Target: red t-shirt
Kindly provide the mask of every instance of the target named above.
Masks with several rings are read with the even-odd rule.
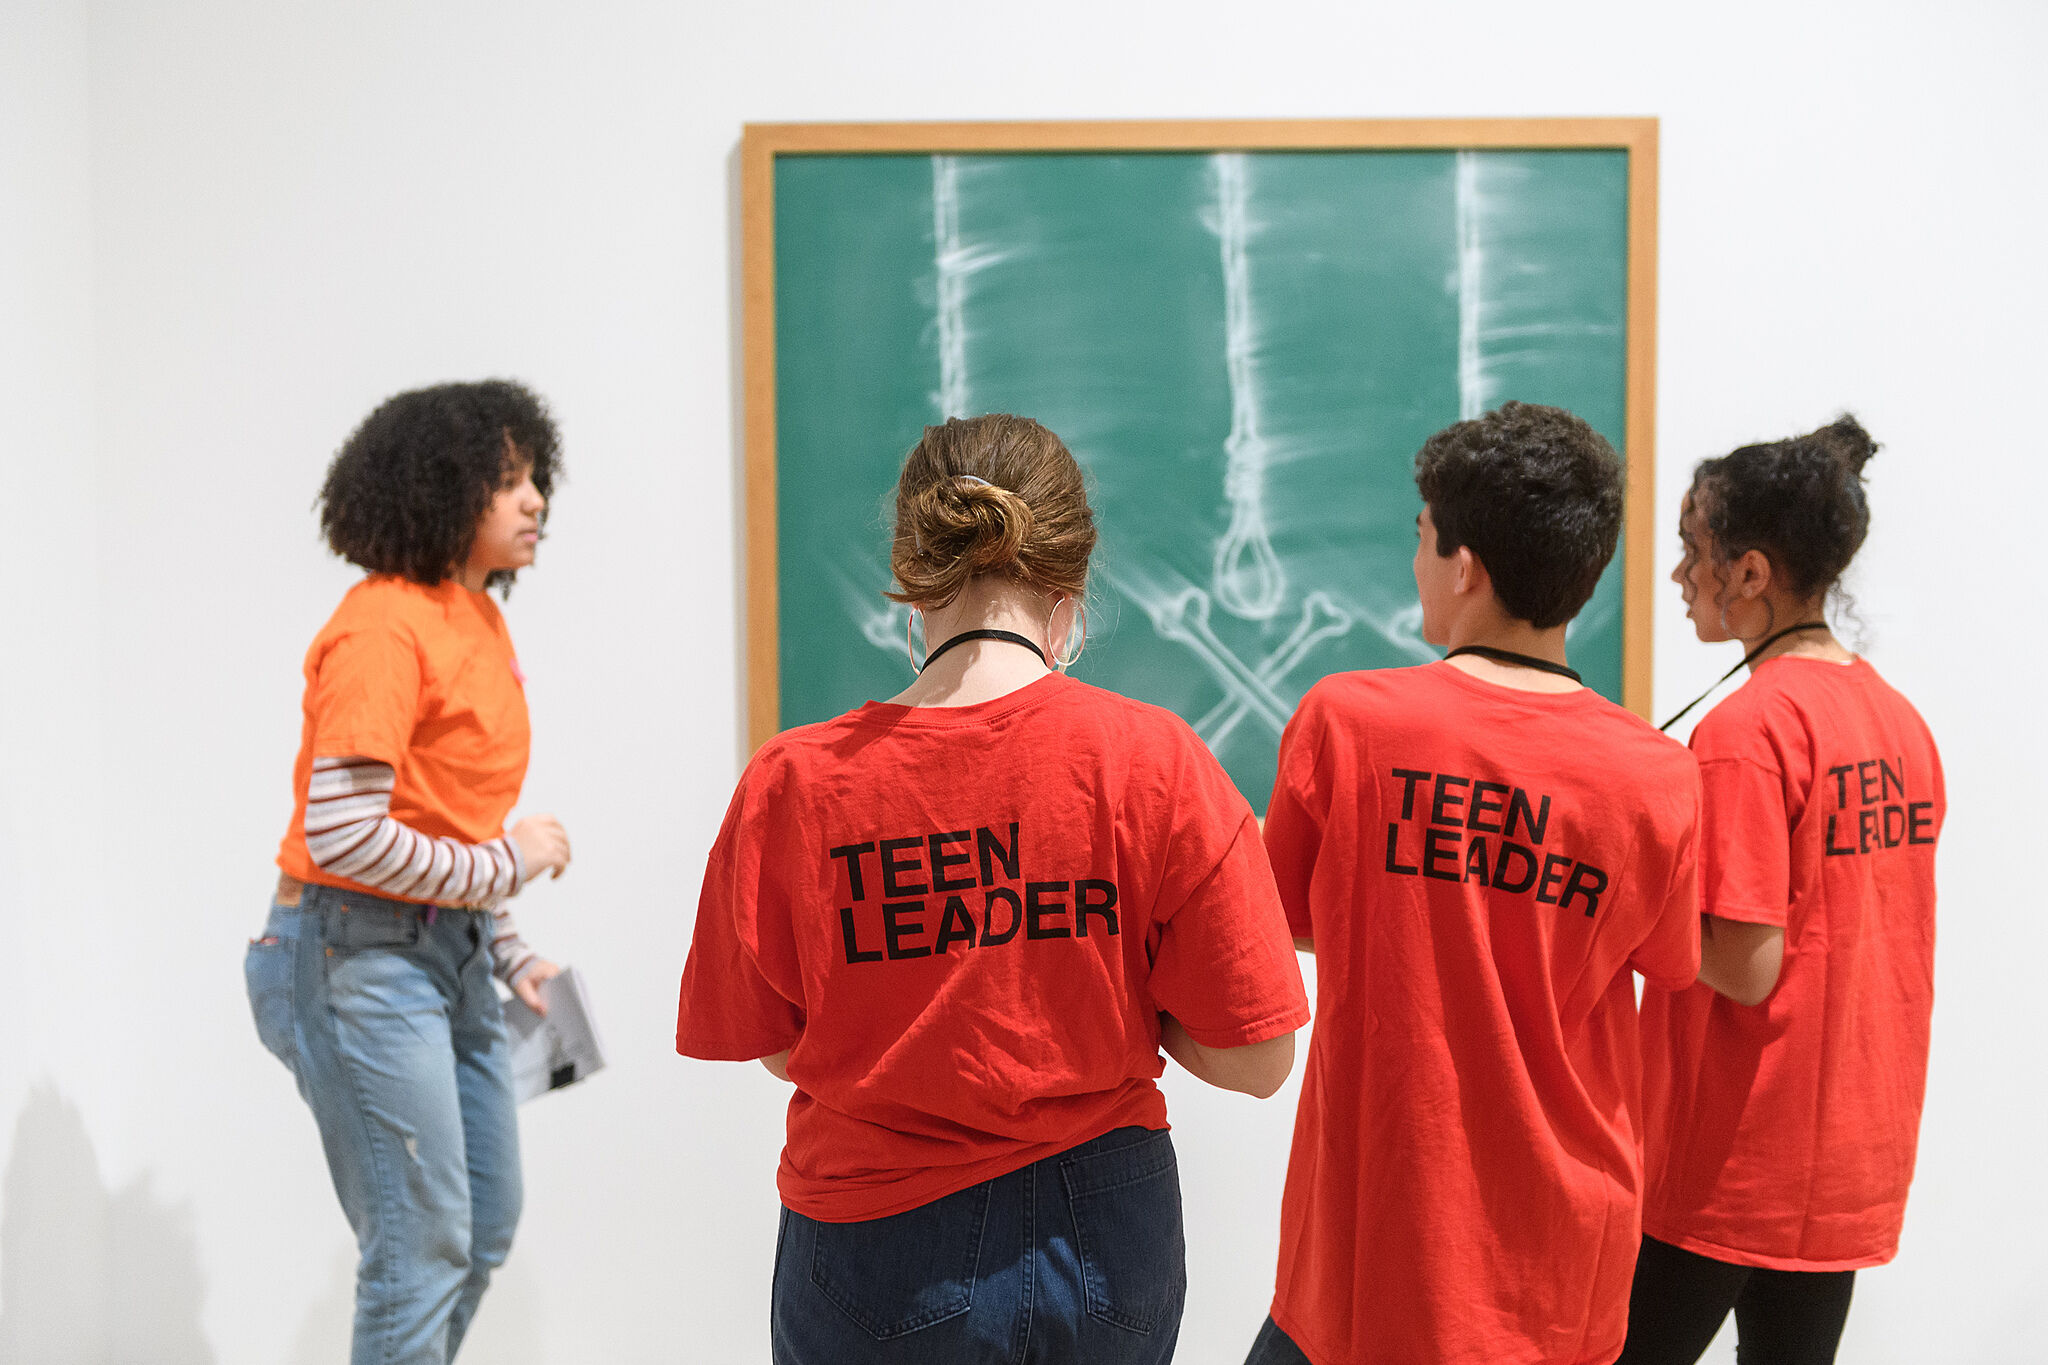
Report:
[[[822,1221],[860,1221],[902,1212],[1054,1154],[1122,1125],[1166,1128],[1158,1015],[1169,1011],[1196,1041],[1219,1048],[1260,1042],[1298,1029],[1309,1017],[1301,977],[1251,810],[1193,731],[1171,713],[1054,674],[993,701],[949,709],[870,703],[840,718],[778,735],[747,766],[709,860],[680,998],[677,1047],[686,1056],[746,1060],[788,1049],[793,1094],[778,1185],[788,1207]]]
[[[1644,1228],[1651,1237],[1727,1263],[1806,1271],[1832,1271],[1884,1263],[1895,1253],[1915,1157],[1929,1043],[1935,903],[1935,842],[1945,815],[1944,778],[1934,742],[1919,714],[1868,665],[1785,656],[1760,664],[1748,681],[1700,722],[1691,740],[1704,779],[1703,901],[1706,914],[1786,928],[1780,982],[1763,1004],[1746,1008],[1704,986],[1646,992],[1644,1002],[1650,1189]]]
[[[1330,676],[1310,691],[1286,731],[1264,835],[1292,929],[1315,942],[1318,1002],[1283,1201],[1274,1319],[1317,1365],[1610,1362],[1621,1349],[1640,1225],[1640,1059],[1632,969],[1675,986],[1698,973],[1697,769],[1684,748],[1590,690],[1548,695],[1504,688],[1440,664]]]

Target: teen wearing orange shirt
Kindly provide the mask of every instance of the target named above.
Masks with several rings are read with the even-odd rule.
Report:
[[[331,549],[365,570],[306,653],[303,735],[293,777],[295,809],[278,857],[281,875],[264,934],[247,949],[247,982],[260,1040],[289,1067],[317,1122],[335,1188],[360,1245],[352,1365],[443,1365],[454,1357],[493,1271],[505,1258],[522,1203],[517,1131],[505,1033],[492,972],[538,1009],[538,986],[557,971],[523,944],[502,904],[533,877],[568,865],[569,844],[553,816],[533,816],[503,830],[527,769],[529,732],[522,677],[502,615],[486,593],[532,563],[559,465],[557,432],[539,400],[519,385],[498,381],[443,386],[396,395],[368,417],[334,459],[321,494],[322,522]]]
[[[1065,677],[1096,531],[1078,466],[1057,436],[1031,420],[995,414],[931,427],[905,461],[897,491],[892,595],[923,614],[930,649],[917,680],[898,697],[777,736],[748,763],[710,857],[680,994],[677,1047],[685,1056],[763,1062],[794,1085],[778,1182],[784,1206],[772,1298],[772,1358],[780,1365],[1167,1362],[1186,1294],[1178,1175],[1160,1090],[1161,1048],[1211,1084],[1268,1097],[1285,1079],[1308,1004],[1251,809],[1192,730],[1172,714]]]
[[[1946,808],[1942,767],[1931,735],[1915,709],[1827,628],[1826,601],[1865,538],[1869,521],[1861,471],[1877,447],[1851,417],[1802,438],[1745,447],[1699,465],[1680,517],[1684,557],[1674,573],[1701,641],[1743,643],[1749,680],[1699,722],[1690,740],[1704,779],[1703,866],[1704,952],[1699,985],[1644,994],[1650,1185],[1624,1361],[1637,1365],[1691,1365],[1733,1309],[1742,1360],[1822,1365],[1835,1359],[1857,1270],[1894,1256],[1914,1162],[1928,1053],[1935,909],[1934,855]]]
[[[1276,1297],[1247,1365],[1605,1365],[1622,1348],[1641,1194],[1637,1017],[1632,972],[1677,987],[1698,970],[1697,768],[1685,749],[1581,684],[1566,664],[1566,632],[1614,552],[1622,519],[1622,468],[1605,439],[1567,411],[1514,402],[1431,436],[1415,460],[1422,507],[1414,567],[1426,639],[1450,652],[1429,666],[1332,675],[1311,689],[1286,730],[1264,836],[1294,935],[1317,959],[1317,1005],[1283,1200]]]

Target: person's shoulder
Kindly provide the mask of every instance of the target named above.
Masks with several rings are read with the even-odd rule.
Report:
[[[1598,762],[1617,764],[1616,772],[1638,772],[1652,780],[1662,781],[1673,774],[1690,775],[1696,767],[1696,759],[1688,746],[1662,731],[1641,716],[1597,693],[1587,715],[1590,725],[1599,729],[1602,742]]]
[[[400,642],[417,646],[424,634],[432,633],[432,622],[438,610],[425,587],[397,575],[375,574],[362,578],[349,588],[314,638],[309,653],[321,656],[345,640],[359,643]]]
[[[760,745],[749,760],[748,768],[765,770],[805,765],[839,744],[857,725],[864,708],[857,708],[830,719],[798,725],[778,732]]]
[[[1845,677],[1768,666],[1758,669],[1750,678],[1703,716],[1691,734],[1690,747],[1701,761],[1722,758],[1754,757],[1763,762],[1775,750],[1774,737],[1809,729],[1813,698],[1808,694],[1811,683],[1832,684]]]
[[[1294,714],[1300,722],[1324,727],[1396,721],[1420,712],[1439,713],[1448,704],[1436,663],[1423,664],[1331,673],[1316,681],[1304,695]]]
[[[1924,719],[1909,698],[1895,686],[1866,658],[1859,655],[1846,670],[1853,681],[1881,704],[1905,713],[1924,724]]]
[[[1207,748],[1191,725],[1181,716],[1169,708],[1075,679],[1065,678],[1049,699],[1047,710],[1056,713],[1063,728],[1078,722],[1096,727],[1112,741],[1145,751],[1164,745],[1175,748],[1191,745]]]
[[[806,790],[813,786],[812,778],[822,770],[843,766],[849,755],[848,743],[857,738],[859,709],[831,719],[795,726],[776,733],[756,748],[743,767],[738,786],[739,793],[756,801],[776,802],[786,793]]]
[[[358,581],[345,593],[330,622],[330,627],[351,630],[386,628],[414,629],[422,622],[438,617],[443,611],[434,588],[394,574],[370,574]]]

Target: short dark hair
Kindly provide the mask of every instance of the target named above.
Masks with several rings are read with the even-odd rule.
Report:
[[[1802,436],[1741,447],[1724,456],[1702,461],[1696,468],[1690,493],[1694,508],[1712,538],[1717,558],[1725,564],[1752,549],[1764,552],[1795,592],[1806,598],[1835,588],[1867,535],[1870,518],[1861,471],[1879,447],[1854,417],[1845,414],[1834,422]]]
[[[437,584],[468,558],[480,519],[514,472],[528,467],[537,490],[548,499],[561,472],[558,432],[541,398],[510,379],[440,385],[399,393],[380,404],[351,435],[331,462],[317,503],[322,527],[332,552],[372,573],[396,574],[426,585]],[[508,593],[515,573],[500,569],[486,583]]]
[[[1610,444],[1582,419],[1560,408],[1510,401],[1492,412],[1447,426],[1426,440],[1414,463],[1417,485],[1435,526],[1439,553],[1448,556],[1468,545],[1490,574],[1495,595],[1510,614],[1544,630],[1569,622],[1589,600],[1616,547],[1624,510],[1622,465]]]

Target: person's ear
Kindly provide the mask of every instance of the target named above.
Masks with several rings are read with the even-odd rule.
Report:
[[[1757,600],[1767,594],[1772,586],[1772,566],[1768,557],[1761,550],[1751,549],[1743,553],[1730,568],[1728,579],[1735,598],[1741,601]]]
[[[1469,546],[1461,546],[1456,552],[1455,590],[1460,594],[1490,591],[1490,578],[1484,565]]]

